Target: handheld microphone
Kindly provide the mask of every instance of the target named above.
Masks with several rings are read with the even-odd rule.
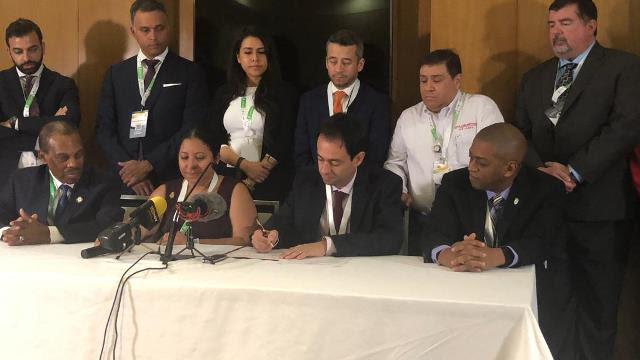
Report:
[[[120,222],[116,223],[100,232],[97,238],[101,245],[85,249],[81,251],[82,258],[90,258],[108,253],[113,253],[122,251],[132,244],[131,233],[134,228],[141,225],[149,229],[157,224],[166,210],[167,204],[165,199],[161,197],[153,197],[134,210],[130,215],[128,223]]]
[[[163,197],[157,196],[150,199],[132,211],[129,217],[130,219],[129,223],[133,226],[141,225],[146,228],[149,229],[157,224],[166,210],[167,206],[166,200]]]
[[[227,210],[227,205],[224,199],[218,193],[201,193],[194,196],[191,200],[180,203],[178,207],[180,218],[190,221],[199,221],[204,222],[217,219],[223,216]]]
[[[84,260],[85,259],[96,257],[101,255],[108,254],[112,253],[112,251],[106,249],[100,246],[95,246],[90,248],[84,249],[81,252],[81,256]]]

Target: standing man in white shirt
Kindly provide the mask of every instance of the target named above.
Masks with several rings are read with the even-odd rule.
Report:
[[[503,117],[494,101],[485,95],[471,94],[461,91],[462,71],[460,57],[451,49],[440,49],[430,53],[422,60],[419,75],[419,84],[422,101],[403,111],[396,125],[387,160],[384,167],[400,176],[403,180],[402,202],[410,209],[409,247],[409,255],[421,255],[420,233],[429,212],[437,189],[444,174],[450,171],[468,166],[469,160],[469,149],[475,136],[482,128],[495,123],[504,122]]]
[[[37,165],[36,151],[36,140],[39,132],[46,123],[56,120],[61,120],[77,126],[80,120],[78,101],[78,92],[75,82],[70,78],[48,69],[43,63],[45,48],[42,32],[38,25],[31,20],[19,18],[6,27],[5,38],[8,52],[15,66],[0,72],[0,171],[5,175],[0,178],[1,186],[16,169]]]

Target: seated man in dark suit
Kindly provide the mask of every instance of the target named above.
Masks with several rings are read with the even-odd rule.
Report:
[[[358,121],[346,114],[337,114],[322,124],[317,139],[317,166],[300,169],[294,181],[293,189],[280,209],[270,220],[266,227],[274,229],[270,231],[255,231],[251,242],[258,252],[268,252],[275,246],[288,249],[282,257],[300,259],[312,256],[368,256],[397,254],[401,245],[403,233],[402,206],[400,198],[402,183],[398,176],[384,169],[360,166],[365,158],[366,137]]]
[[[469,151],[470,159],[468,167],[445,174],[436,195],[429,222],[424,232],[424,262],[434,262],[457,271],[469,271],[478,272],[497,267],[510,268],[535,264],[541,328],[553,353],[557,356],[560,345],[564,340],[570,346],[569,336],[571,332],[571,311],[568,311],[570,297],[567,271],[565,265],[563,224],[565,191],[562,182],[533,168],[521,167],[527,148],[527,143],[522,133],[512,125],[505,123],[497,123],[482,129],[475,137]]]
[[[96,140],[104,151],[112,171],[120,175],[125,192],[148,196],[156,186],[179,177],[176,158],[180,139],[195,123],[205,119],[208,105],[208,92],[204,72],[194,63],[175,54],[168,49],[170,34],[166,10],[161,2],[154,0],[135,0],[131,7],[131,33],[140,47],[139,54],[109,67],[104,79],[97,117]]]
[[[36,139],[43,125],[53,120],[63,120],[77,126],[80,118],[78,102],[78,90],[73,80],[48,69],[43,65],[44,44],[41,31],[37,24],[28,19],[18,19],[7,26],[5,38],[9,54],[15,66],[0,72],[0,169],[4,176],[0,177],[0,187],[16,169],[36,165],[37,161],[35,153]]]
[[[326,85],[321,85],[302,95],[300,101],[296,128],[294,148],[294,157],[296,168],[316,164],[316,138],[321,125],[336,113],[347,112],[354,115],[359,121],[364,131],[368,145],[366,163],[382,168],[389,146],[389,131],[390,125],[389,98],[358,79],[359,72],[363,70],[365,61],[363,57],[364,49],[363,41],[358,34],[349,30],[340,30],[329,37],[326,46],[326,68],[331,81]]]
[[[10,245],[24,245],[54,243],[72,243],[93,241],[101,230],[122,219],[123,211],[119,206],[119,190],[117,181],[108,182],[108,177],[92,169],[84,167],[84,152],[81,139],[77,128],[65,122],[55,121],[46,124],[39,135],[40,157],[45,165],[17,170],[0,192],[0,230],[2,241]]]

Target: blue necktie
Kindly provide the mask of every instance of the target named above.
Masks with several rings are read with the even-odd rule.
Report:
[[[65,207],[67,203],[70,194],[71,188],[69,185],[63,184],[59,187],[60,195],[60,196],[57,207],[56,212],[57,213],[61,212]]]

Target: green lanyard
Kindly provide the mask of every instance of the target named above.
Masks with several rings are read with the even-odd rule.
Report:
[[[442,154],[446,154],[446,147],[447,147],[454,128],[458,120],[466,98],[466,94],[461,91],[461,96],[456,105],[453,113],[451,126],[451,130],[448,135],[447,139],[446,144],[443,143],[443,139],[438,135],[435,123],[432,117],[430,117],[431,121],[431,132],[434,142],[437,146],[441,146]]]
[[[151,81],[147,89],[144,89],[144,71],[141,62],[137,69],[137,78],[139,87],[139,91],[141,96],[141,105],[143,109],[148,98],[155,82],[157,76],[159,72],[159,70],[155,72],[154,76]],[[160,63],[155,66],[161,65]],[[149,71],[149,69],[146,70]]]
[[[48,211],[47,216],[48,216],[47,220],[50,225],[54,223],[54,219],[56,208],[57,208],[56,193],[57,191],[52,177],[50,174],[49,179],[50,179],[49,184],[49,196]]]
[[[34,100],[39,87],[39,77],[36,77],[33,81],[32,87],[29,94],[28,95],[25,100],[25,104],[23,110],[23,116],[28,118],[29,114],[29,110]]]
[[[252,123],[252,117],[255,109],[253,105],[249,108],[246,118],[245,117],[245,111],[247,99],[246,95],[241,98],[242,123],[245,130],[249,129]]]

